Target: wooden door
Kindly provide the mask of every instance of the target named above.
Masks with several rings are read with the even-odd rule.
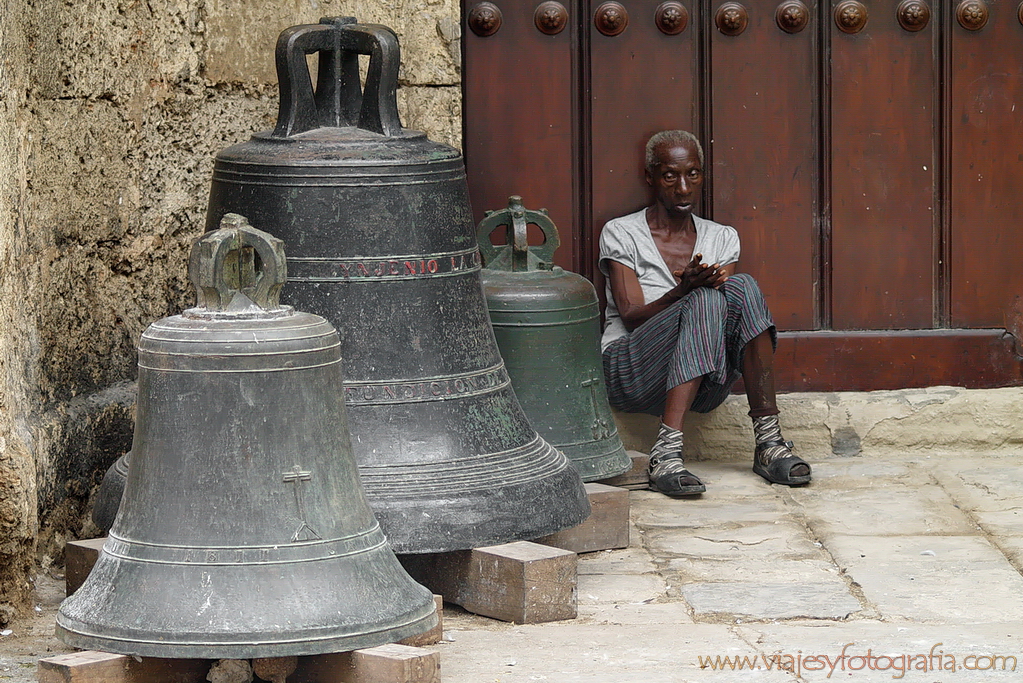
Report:
[[[501,0],[465,5],[465,143],[474,211],[501,208],[508,194],[521,194],[529,207],[547,206],[564,237],[557,263],[594,278],[599,230],[605,221],[643,206],[651,199],[643,179],[643,147],[648,136],[667,127],[691,129],[703,140],[708,176],[700,214],[737,227],[744,247],[739,267],[759,279],[782,335],[779,349],[780,381],[785,390],[875,389],[948,384],[977,387],[1023,384],[1023,370],[1004,318],[1015,295],[1023,294],[1023,210],[1015,199],[1023,178],[1023,11],[1002,0],[964,0],[952,6],[927,0],[630,0],[569,3]],[[481,31],[480,8],[503,20]]]

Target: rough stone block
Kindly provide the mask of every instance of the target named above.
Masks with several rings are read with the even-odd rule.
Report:
[[[92,569],[106,540],[106,536],[93,539],[70,541],[65,545],[65,577],[66,595],[69,596],[77,590],[85,581]]]
[[[515,623],[538,623],[575,618],[577,613],[577,557],[575,553],[539,544],[521,541],[496,546],[446,553],[401,556],[401,562],[412,577],[445,599],[473,613]]]
[[[648,473],[649,459],[649,455],[638,451],[631,450],[626,452],[632,458],[632,465],[629,470],[617,476],[602,480],[598,483],[621,488],[633,490],[644,489],[648,488],[649,482]]]
[[[400,641],[399,644],[415,647],[420,647],[439,643],[443,637],[443,596],[434,594],[434,598],[438,620],[436,626],[424,633],[406,638]]]
[[[591,515],[577,526],[535,540],[538,543],[578,553],[629,547],[629,494],[628,490],[598,483],[587,483],[585,486],[591,508]]]

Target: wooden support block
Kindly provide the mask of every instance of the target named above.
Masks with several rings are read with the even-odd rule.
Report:
[[[352,675],[349,683],[440,683],[440,661],[439,654],[425,649],[397,644],[390,644],[368,649],[353,651],[351,658]]]
[[[396,644],[391,644],[349,652],[303,657],[299,657],[298,669],[287,679],[287,683],[440,683],[440,657],[438,653],[420,648]]]
[[[400,556],[402,563],[413,578],[451,602],[477,614],[515,623],[538,623],[575,618],[577,614],[576,584],[577,576],[577,556],[573,552],[529,542],[520,541],[496,546],[446,553]]]
[[[438,620],[436,626],[424,633],[406,638],[400,641],[399,644],[414,647],[420,647],[439,643],[443,637],[443,596],[435,594],[434,598]]]
[[[85,581],[92,569],[106,540],[106,536],[94,539],[80,540],[67,542],[65,546],[65,574],[66,596],[71,596]]]
[[[649,482],[647,470],[649,463],[649,455],[636,451],[631,450],[626,452],[632,458],[632,467],[625,473],[597,482],[605,485],[634,490],[648,489]]]
[[[630,538],[630,518],[629,493],[627,489],[614,487],[598,483],[587,483],[585,486],[591,508],[591,515],[579,525],[536,540],[534,542],[578,553],[628,547]]]
[[[120,683],[127,680],[127,665],[130,658],[126,656],[92,651],[84,651],[41,659],[38,661],[37,674],[39,683]]]
[[[93,651],[83,651],[38,660],[38,683],[204,683],[211,664],[210,660],[184,659],[147,658],[137,660],[129,656]]]

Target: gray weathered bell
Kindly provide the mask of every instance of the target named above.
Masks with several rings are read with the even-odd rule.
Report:
[[[345,651],[388,643],[428,630],[436,624],[434,601],[428,591],[410,579],[398,563],[363,495],[347,429],[338,334],[323,318],[277,304],[287,269],[281,241],[248,226],[240,216],[228,215],[219,230],[207,234],[194,246],[188,270],[198,292],[199,306],[152,324],[140,340],[137,421],[123,500],[99,559],[84,585],[61,605],[57,618],[58,636],[70,646],[151,657],[248,659]]]
[[[579,523],[590,513],[584,487],[572,464],[533,430],[518,403],[491,329],[481,288],[480,263],[463,162],[457,150],[402,127],[397,114],[398,42],[391,29],[343,18],[287,29],[278,40],[277,65],[282,97],[277,127],[220,152],[215,162],[207,223],[212,229],[226,211],[245,214],[289,243],[291,278],[284,300],[329,319],[341,333],[345,366],[345,395],[354,450],[368,499],[396,553],[420,553],[449,551],[543,536]],[[364,90],[359,81],[359,54],[370,55]],[[319,56],[315,91],[306,60],[311,52]]]

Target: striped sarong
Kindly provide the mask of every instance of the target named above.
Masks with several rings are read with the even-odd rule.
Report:
[[[758,285],[749,274],[740,273],[731,276],[718,290],[704,287],[694,290],[626,335],[612,342],[603,352],[603,368],[611,406],[624,411],[662,415],[666,391],[699,376],[704,377],[691,409],[696,412],[709,412],[726,400],[734,381],[740,377],[745,344],[768,329],[775,345],[777,336],[773,321]]]

